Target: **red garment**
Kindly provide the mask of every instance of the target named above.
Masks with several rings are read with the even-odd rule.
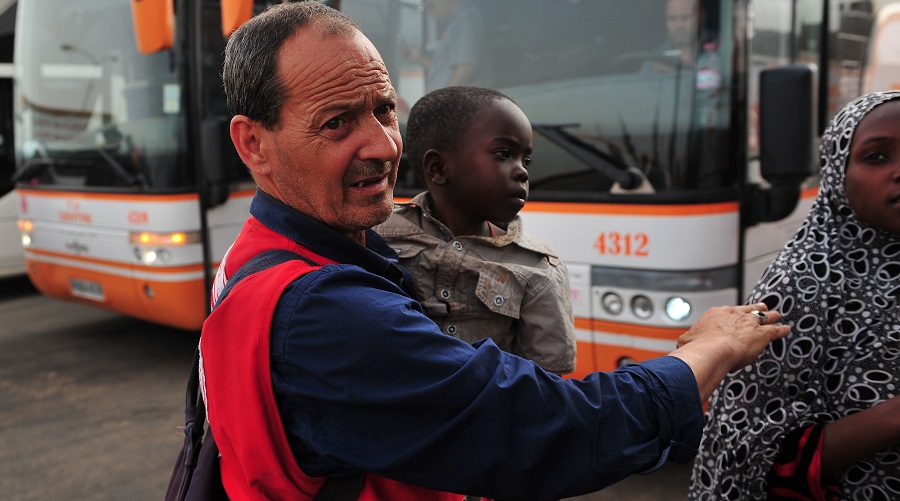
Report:
[[[768,476],[768,501],[837,501],[840,491],[837,475],[824,475],[821,470],[821,450],[824,433],[824,424],[819,424],[795,430],[786,436]]]
[[[295,461],[286,436],[272,387],[269,351],[271,319],[282,291],[300,276],[318,269],[301,260],[294,260],[247,277],[234,287],[228,296],[204,323],[201,339],[201,373],[210,424],[221,454],[220,463],[223,483],[230,498],[235,501],[257,499],[312,500],[325,481],[325,477],[310,477],[302,471]],[[334,262],[305,249],[301,249],[293,242],[267,229],[251,218],[228,255],[228,269],[232,273],[260,250],[279,248],[295,250],[321,265]],[[434,491],[401,483],[373,474],[366,474],[358,501],[412,500],[459,501],[464,496]]]

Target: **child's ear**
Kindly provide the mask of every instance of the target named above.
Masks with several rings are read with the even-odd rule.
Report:
[[[423,169],[427,180],[433,184],[439,186],[446,184],[447,178],[444,158],[438,150],[430,149],[423,155]]]

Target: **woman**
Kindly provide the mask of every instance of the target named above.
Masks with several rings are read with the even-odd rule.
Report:
[[[781,311],[793,331],[787,338],[774,341],[756,362],[725,380],[711,399],[700,452],[695,463],[690,490],[691,499],[900,499],[900,417],[900,347],[900,120],[900,91],[874,93],[854,100],[834,117],[822,140],[820,192],[805,222],[762,276],[748,301],[766,303],[770,309]]]

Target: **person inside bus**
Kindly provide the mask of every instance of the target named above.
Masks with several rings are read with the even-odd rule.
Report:
[[[401,54],[408,60],[422,66],[425,71],[425,92],[448,86],[469,85],[475,81],[483,48],[482,43],[482,23],[478,11],[461,0],[424,0],[424,6],[436,23],[438,36],[435,46],[427,50],[417,46],[408,46],[401,37],[399,41]]]
[[[222,483],[231,499],[311,499],[328,477],[364,476],[359,499],[402,500],[410,499],[461,500],[460,492],[502,499],[549,499],[593,492],[635,473],[654,471],[668,461],[688,462],[696,453],[703,421],[702,403],[728,372],[750,364],[768,343],[791,332],[765,304],[713,307],[685,332],[670,355],[571,381],[547,372],[532,362],[501,350],[489,339],[473,345],[444,334],[424,313],[402,269],[383,254],[390,250],[370,227],[385,221],[393,211],[393,191],[402,144],[396,112],[397,98],[380,54],[349,17],[316,1],[275,4],[239,27],[227,41],[223,74],[235,147],[257,184],[248,219],[218,270],[225,282],[254,256],[271,249],[291,250],[303,257],[240,280],[205,321],[200,340],[200,378],[210,426],[219,447]]]
[[[428,189],[407,203],[399,204],[386,222],[374,228],[399,255],[399,264],[412,271],[419,299],[426,313],[444,333],[470,343],[490,337],[499,348],[533,361],[549,373],[566,374],[575,370],[576,347],[570,289],[566,268],[553,249],[524,232],[519,214],[528,196],[528,168],[532,152],[532,126],[523,112],[511,99],[496,90],[454,85],[428,93],[413,106],[407,123],[405,149],[416,178]]]
[[[795,331],[791,338],[775,341],[754,364],[725,380],[709,403],[709,417],[694,468],[690,490],[692,499],[897,499],[900,488],[900,399],[896,390],[900,387],[900,126],[900,92],[890,90],[859,97],[835,115],[821,142],[821,178],[818,196],[804,223],[763,275],[748,299],[778,308]]]
[[[697,66],[697,61],[701,51],[715,46],[714,37],[706,27],[706,13],[702,5],[696,0],[666,0],[666,40],[652,51],[661,57],[645,62],[640,69],[640,73],[654,73],[690,70]]]

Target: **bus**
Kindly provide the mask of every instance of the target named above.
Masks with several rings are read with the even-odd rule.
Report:
[[[13,145],[13,102],[12,89],[13,67],[13,37],[16,6],[14,1],[0,1],[0,278],[25,275],[24,252],[19,241],[17,224],[18,214],[13,179],[15,171],[15,165]]]
[[[514,99],[529,117],[535,129],[535,151],[529,171],[531,192],[523,214],[526,230],[556,248],[569,270],[578,342],[577,376],[668,353],[678,338],[708,306],[741,303],[758,276],[798,226],[816,193],[816,141],[833,112],[862,92],[874,22],[890,2],[834,0],[695,1],[687,50],[666,49],[667,1],[460,0],[478,25],[471,40],[480,58],[471,84],[495,88]],[[272,2],[245,0],[78,0],[20,0],[18,8],[15,51],[15,146],[19,223],[29,279],[44,295],[84,302],[149,321],[189,330],[198,330],[207,314],[211,275],[246,218],[254,186],[231,145],[220,73],[224,43],[232,29]],[[427,52],[443,44],[446,25],[423,0],[335,0],[326,2],[353,17],[381,52],[398,92],[402,133],[406,112],[426,91],[426,70],[404,57],[404,47],[416,46]],[[403,160],[395,196],[403,200],[421,191]],[[697,62],[687,63],[681,56],[703,52]]]
[[[551,0],[462,1],[459,8],[469,10],[458,18],[480,27],[469,30],[478,49],[472,85],[496,88],[516,101],[532,122],[535,133],[534,155],[529,170],[530,194],[522,214],[525,230],[551,245],[569,267],[578,348],[576,377],[669,353],[679,337],[710,306],[743,303],[761,273],[803,221],[817,192],[818,139],[834,113],[859,94],[888,87],[872,76],[885,74],[884,66],[897,60],[897,44],[883,34],[897,18],[899,3],[887,1],[808,0],[714,1],[710,0],[560,1]],[[357,19],[384,57],[404,109],[429,90],[426,70],[403,56],[409,47],[435,52],[449,41],[451,20],[422,1],[370,2],[347,2],[346,11]],[[410,197],[422,190],[408,173],[401,176],[394,196]],[[688,33],[670,26],[687,13],[691,13]]]

